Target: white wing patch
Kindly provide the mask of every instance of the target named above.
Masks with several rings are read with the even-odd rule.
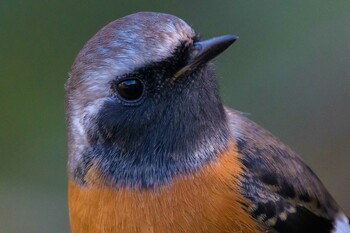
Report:
[[[349,220],[343,213],[340,213],[335,220],[334,225],[334,231],[333,229],[332,233],[350,233],[350,229]]]

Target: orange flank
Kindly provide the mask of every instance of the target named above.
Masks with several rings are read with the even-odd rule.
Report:
[[[95,168],[87,174],[87,186],[83,187],[75,184],[71,179],[69,183],[69,200],[71,233],[114,233],[118,232],[129,233],[177,233],[182,232],[191,233],[206,232],[210,233],[239,232],[251,233],[256,232],[262,232],[249,214],[239,203],[248,203],[238,191],[239,177],[233,174],[242,174],[242,165],[238,158],[237,151],[233,148],[228,152],[221,154],[218,158],[196,173],[190,175],[177,177],[168,185],[152,190],[144,190],[138,191],[125,188],[119,189],[105,186],[99,181]]]

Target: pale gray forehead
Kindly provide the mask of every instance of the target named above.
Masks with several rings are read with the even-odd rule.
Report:
[[[97,72],[101,72],[101,75],[119,75],[130,72],[149,63],[160,61],[172,55],[173,51],[182,43],[192,43],[192,39],[195,35],[194,30],[182,20],[174,16],[166,14],[149,12],[141,12],[124,17],[112,22],[103,28],[92,38],[88,41],[77,57],[73,66],[72,73],[73,76],[88,76]]]

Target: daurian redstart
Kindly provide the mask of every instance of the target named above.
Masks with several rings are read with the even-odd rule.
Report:
[[[142,12],[123,17],[107,25],[88,41],[75,60],[66,85],[66,112],[68,136],[69,159],[68,163],[70,224],[72,233],[164,233],[274,232],[279,233],[350,233],[349,219],[342,211],[317,177],[298,155],[268,132],[238,112],[223,105],[219,95],[217,80],[211,60],[221,53],[237,40],[236,36],[228,35],[202,41],[184,21],[174,16],[160,13]]]

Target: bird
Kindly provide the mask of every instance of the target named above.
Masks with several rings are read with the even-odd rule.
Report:
[[[221,99],[213,60],[239,38],[233,35],[226,35],[204,40],[183,20],[170,14],[154,12],[138,12],[118,19],[106,25],[86,43],[75,59],[65,86],[65,104],[68,150],[68,201],[71,233],[163,233],[197,233],[201,232],[216,233],[240,232],[249,233],[265,232],[278,233],[350,233],[349,219],[316,175],[295,152],[270,133],[249,119],[245,114],[224,105]]]

